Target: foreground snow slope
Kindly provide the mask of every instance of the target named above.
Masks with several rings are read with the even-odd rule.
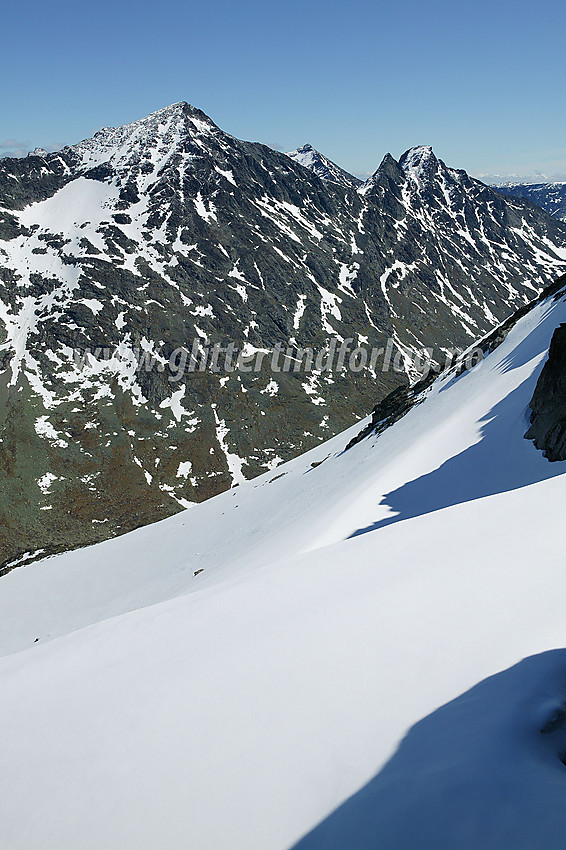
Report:
[[[275,471],[168,520],[104,544],[34,564],[0,578],[1,678],[0,846],[16,850],[109,850],[120,847],[213,850],[285,850],[381,770],[411,726],[477,683],[532,654],[566,644],[566,582],[560,533],[566,485],[563,464],[551,464],[525,440],[527,408],[555,326],[566,319],[564,299],[537,305],[479,367],[457,379],[447,376],[434,383],[425,401],[377,439],[371,437],[342,454],[352,430]],[[538,666],[531,682],[537,718],[548,715],[548,698],[537,689]],[[555,674],[553,701],[563,701]],[[554,813],[564,834],[566,816]],[[518,770],[528,770],[529,760],[518,761]]]

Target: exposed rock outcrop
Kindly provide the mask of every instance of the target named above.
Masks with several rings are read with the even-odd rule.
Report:
[[[525,435],[527,439],[533,440],[536,447],[543,451],[545,457],[552,461],[566,461],[566,324],[562,324],[555,330],[550,345],[548,358],[538,379],[530,405],[532,410],[530,427]]]

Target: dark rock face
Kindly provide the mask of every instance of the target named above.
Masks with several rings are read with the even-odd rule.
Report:
[[[525,435],[527,439],[533,440],[536,447],[544,452],[544,456],[551,461],[566,461],[566,324],[562,324],[554,331],[549,350],[548,358],[538,379],[530,405],[532,410],[530,427]]]
[[[361,419],[378,400],[417,374],[411,367],[411,356],[425,348],[464,348],[527,302],[565,266],[566,226],[523,200],[505,197],[438,160],[429,148],[410,149],[398,162],[388,155],[372,178],[363,185],[325,159],[326,178],[285,154],[226,135],[201,111],[181,102],[125,127],[103,129],[92,138],[58,152],[0,161],[0,367],[0,569],[33,557],[104,539],[165,516],[278,465]],[[301,347],[321,352],[348,339],[370,351],[394,343],[404,375],[367,361],[356,371],[333,368],[273,370],[272,354],[280,345],[297,358]],[[175,371],[180,348],[202,354],[206,342],[252,356],[265,355],[257,371]]]
[[[368,436],[372,434],[378,435],[403,417],[415,405],[416,394],[407,382],[392,391],[374,406],[371,420],[357,435],[350,440],[345,449],[347,451]]]

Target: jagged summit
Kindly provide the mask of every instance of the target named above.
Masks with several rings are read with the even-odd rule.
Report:
[[[193,128],[198,128],[202,131],[205,127],[220,132],[218,128],[204,112],[185,101],[180,101],[162,108],[130,123],[116,127],[110,126],[103,126],[90,137],[74,144],[62,146],[61,151],[72,155],[76,153],[90,160],[96,148],[107,151],[117,144],[123,145],[130,139],[140,135],[149,140],[152,134],[159,135],[167,127],[174,125],[187,128],[187,118],[193,124]],[[28,153],[27,157],[48,157],[50,153],[56,153],[60,151],[49,151],[41,147],[37,147]]]
[[[162,108],[132,122],[118,127],[103,127],[94,135],[93,139],[117,131],[128,133],[142,128],[147,129],[154,129],[170,122],[175,122],[182,124],[188,119],[195,119],[204,123],[211,128],[217,128],[210,118],[201,110],[185,101],[180,101]]]
[[[371,191],[377,185],[381,185],[383,178],[387,178],[399,184],[407,182],[407,178],[418,188],[432,181],[438,170],[440,161],[436,157],[431,146],[415,146],[404,152],[398,161],[389,153],[385,155],[378,168],[359,189],[360,194],[364,195]]]
[[[290,158],[317,174],[321,179],[330,181],[346,187],[356,187],[362,184],[360,180],[344,170],[318,151],[311,144],[307,143],[293,151],[286,153]]]
[[[379,174],[384,174],[388,176],[395,177],[399,176],[401,171],[399,163],[395,160],[391,154],[387,152],[376,172],[369,179],[368,183]]]
[[[418,145],[413,146],[403,153],[399,160],[400,164],[404,165],[407,163],[421,163],[431,161],[438,161],[431,145]]]
[[[311,153],[316,155],[321,156],[316,150],[310,143],[306,143],[302,146],[296,149],[295,153],[305,153],[303,154]],[[287,154],[291,156],[291,153]]]
[[[431,145],[421,145],[408,148],[397,161],[390,153],[386,154],[378,168],[358,190],[362,195],[371,194],[376,187],[383,186],[388,180],[400,186],[405,186],[404,190],[419,195],[423,190],[435,192],[440,192],[446,202],[445,187],[450,186],[452,192],[460,193],[463,198],[467,191],[471,189],[473,183],[478,191],[483,184],[468,175],[464,170],[451,168],[435,155]],[[463,188],[466,183],[467,189]]]
[[[438,170],[439,162],[433,151],[432,146],[428,145],[422,146],[415,146],[406,151],[400,158],[399,163],[400,168],[404,171],[407,176],[419,185],[430,180]]]
[[[364,183],[342,169],[318,151],[309,142],[304,145],[286,154],[295,161],[308,168],[323,179],[339,183],[346,186],[358,188],[361,194],[366,194],[379,179],[383,175],[398,180],[408,177],[419,186],[430,182],[437,172],[440,165],[445,166],[434,154],[432,146],[428,145],[415,146],[405,151],[398,161],[388,152],[377,169]]]

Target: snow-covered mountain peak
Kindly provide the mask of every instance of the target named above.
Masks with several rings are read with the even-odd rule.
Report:
[[[143,157],[155,164],[167,155],[184,148],[188,139],[199,145],[203,137],[222,133],[206,114],[185,102],[178,102],[157,111],[143,118],[120,127],[103,127],[91,137],[63,150],[78,158],[80,165],[85,171],[107,163],[119,170]]]
[[[323,156],[308,143],[306,143],[295,150],[288,152],[287,155],[288,156],[305,167],[315,170],[323,160]]]
[[[316,156],[322,156],[316,150],[310,143],[305,143],[304,145],[296,149],[296,151],[290,153],[287,155],[291,155],[291,153],[303,154],[307,155],[308,154],[313,154]]]
[[[435,155],[431,146],[425,145],[412,147],[403,154],[399,161],[400,168],[404,171],[407,176],[419,185],[428,180],[436,173],[439,165],[439,161]]]
[[[418,188],[431,183],[441,168],[447,170],[443,164],[435,155],[430,145],[412,147],[406,151],[397,162],[390,153],[386,154],[378,168],[374,173],[360,188],[360,193],[365,196],[375,185],[380,184],[383,177],[389,178],[398,183],[404,183],[408,180],[412,184]]]
[[[287,155],[296,162],[312,171],[322,179],[337,183],[346,187],[359,186],[361,181],[341,168],[314,148],[311,144],[307,143],[297,149],[287,153]]]

